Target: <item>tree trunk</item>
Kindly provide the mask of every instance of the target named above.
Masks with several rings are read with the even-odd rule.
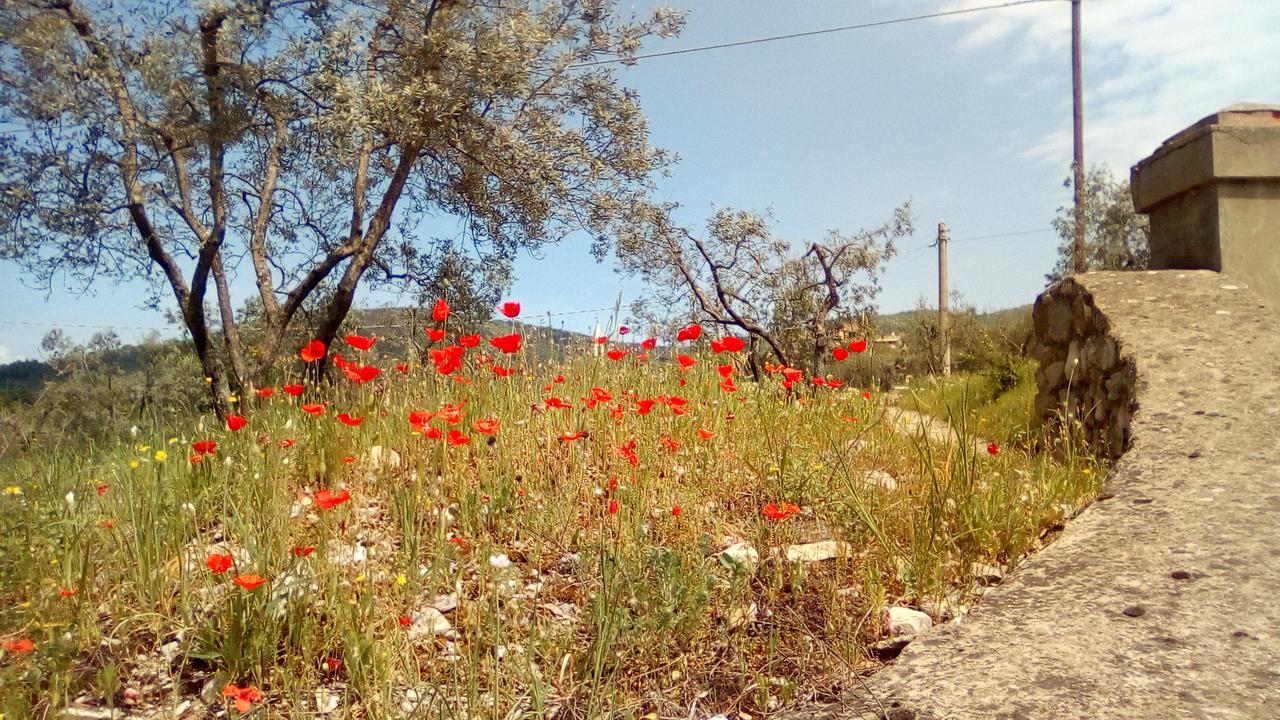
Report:
[[[240,340],[236,321],[221,257],[219,252],[212,264],[212,270],[222,326],[222,330],[225,343],[225,350],[230,362],[232,372],[229,381],[231,391],[238,396],[245,392],[247,385],[251,380],[244,356],[243,347]]]

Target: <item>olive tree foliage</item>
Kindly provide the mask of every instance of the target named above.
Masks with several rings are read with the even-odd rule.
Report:
[[[1109,270],[1138,270],[1146,268],[1149,260],[1149,221],[1147,216],[1138,213],[1134,207],[1128,181],[1115,180],[1107,166],[1093,166],[1086,175],[1084,189],[1085,251],[1086,267],[1088,271]],[[1051,274],[1045,277],[1050,281],[1055,281],[1073,274],[1073,249],[1075,226],[1075,207],[1060,207],[1052,223],[1060,238],[1057,262]]]
[[[796,245],[773,234],[769,217],[737,210],[720,209],[707,221],[706,232],[700,236],[672,221],[673,205],[651,207],[642,221],[630,226],[619,236],[617,250],[621,269],[644,279],[650,291],[637,310],[648,314],[663,313],[718,326],[724,332],[742,332],[748,336],[751,370],[758,376],[761,351],[786,366],[806,365],[813,374],[822,375],[825,358],[838,334],[834,324],[837,318],[860,318],[873,314],[883,265],[896,253],[896,242],[914,231],[910,203],[905,203],[881,226],[851,234],[833,229],[821,241]]]
[[[609,0],[0,0],[0,257],[18,262],[40,286],[148,278],[155,303],[171,294],[217,400],[269,373],[292,322],[306,303],[322,296],[313,334],[328,343],[336,336],[362,282],[402,287],[440,283],[442,276],[499,287],[507,283],[512,255],[581,229],[605,239],[631,212],[672,158],[648,143],[647,124],[634,94],[619,86],[608,60],[633,56],[646,38],[678,33],[682,17],[664,7],[643,20],[622,18]],[[251,280],[265,332],[252,368],[238,329],[233,292],[240,274]],[[423,238],[417,230],[427,216],[457,217],[459,233]]]

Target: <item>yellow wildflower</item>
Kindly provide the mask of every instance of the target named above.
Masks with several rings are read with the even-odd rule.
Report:
[[[403,586],[407,584],[407,577],[402,573],[397,575],[396,580],[396,585]]]
[[[8,486],[3,489],[3,494],[8,495],[24,495],[22,488],[19,486],[13,485],[15,486]]]
[[[158,462],[162,462],[166,460],[167,456],[167,452],[164,450],[157,450],[154,454],[154,459]]]
[[[130,469],[137,469],[140,465],[139,461],[135,460],[130,460],[128,464]]]

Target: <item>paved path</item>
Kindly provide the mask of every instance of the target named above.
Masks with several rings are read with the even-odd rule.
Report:
[[[790,714],[798,718],[1280,718],[1280,413],[1280,319],[1253,294],[1215,272],[1165,271],[1158,273],[1094,273],[1081,278],[1137,366],[1139,407],[1132,424],[1134,444],[1115,467],[1106,495],[1075,520],[1055,543],[1019,567],[959,625],[938,627],[910,645],[897,662],[869,679],[865,693],[841,705]]]

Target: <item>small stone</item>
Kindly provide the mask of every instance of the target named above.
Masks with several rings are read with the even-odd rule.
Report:
[[[1000,566],[983,563],[975,562],[970,565],[970,570],[976,581],[979,585],[988,586],[998,584],[1003,581],[1004,571]]]
[[[749,541],[741,541],[731,545],[716,555],[720,562],[727,567],[740,570],[748,574],[753,573],[759,563],[759,553]]]
[[[862,483],[867,486],[879,488],[888,492],[892,492],[897,490],[898,486],[897,480],[887,472],[880,470],[871,470],[864,473],[861,479]]]
[[[329,714],[334,712],[338,709],[340,702],[340,695],[325,688],[319,688],[314,691],[314,698],[316,709],[319,714]]]
[[[119,712],[114,713],[108,709],[102,708],[76,707],[75,706],[65,708],[57,715],[64,720],[108,720],[122,716]]]
[[[1133,503],[1140,505],[1145,504],[1149,504],[1153,502],[1152,498],[1143,497],[1139,498],[1133,499]]]
[[[1146,615],[1146,609],[1140,605],[1136,605],[1125,608],[1122,613],[1129,617],[1140,617]]]
[[[432,602],[432,607],[442,613],[447,613],[455,610],[458,606],[458,597],[454,594],[443,594],[435,596]]]
[[[758,605],[754,602],[744,607],[742,606],[731,608],[725,616],[725,624],[731,630],[743,627],[755,621],[758,616]]]
[[[1187,457],[1191,459],[1195,459],[1201,457],[1201,451],[1197,449],[1189,453]]]
[[[401,456],[394,450],[378,445],[374,445],[369,448],[365,454],[364,460],[366,465],[374,469],[388,469],[399,468],[402,463]]]
[[[1183,570],[1176,570],[1171,573],[1170,576],[1172,579],[1179,580],[1188,580],[1192,578],[1192,574],[1190,572]]]
[[[886,614],[886,626],[890,637],[912,637],[932,627],[932,620],[928,614],[914,609],[903,607],[890,607]]]
[[[852,551],[851,546],[847,543],[831,540],[788,546],[785,550],[785,556],[788,561],[798,563],[813,563],[850,555]]]
[[[451,633],[453,628],[449,621],[440,611],[433,607],[425,607],[411,614],[412,622],[408,631],[408,635],[411,640],[416,640]]]

